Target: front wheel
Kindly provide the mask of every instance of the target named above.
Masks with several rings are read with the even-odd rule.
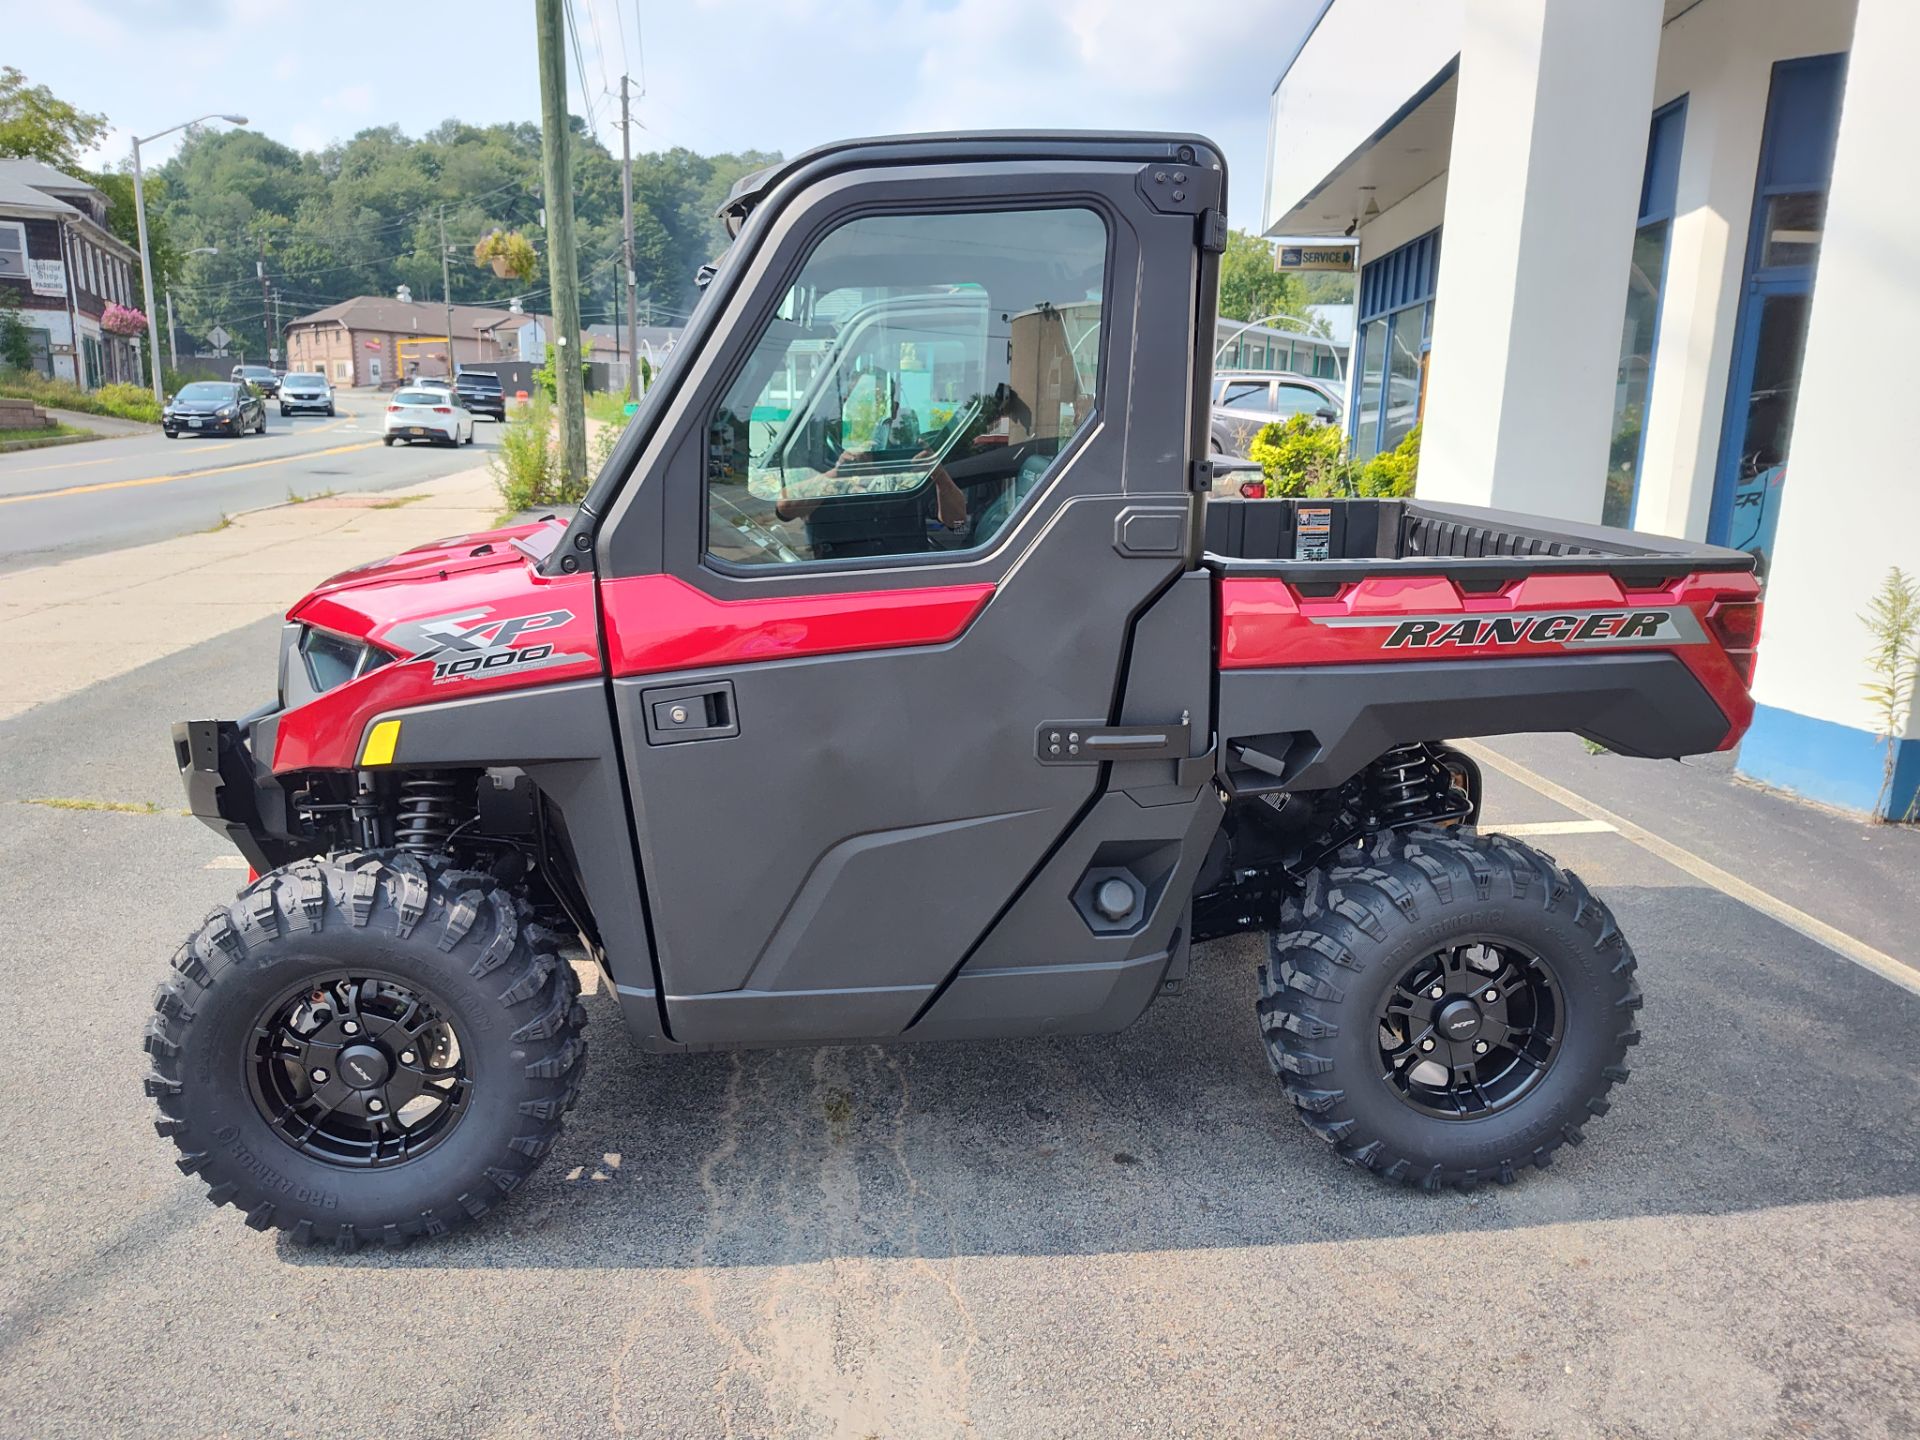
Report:
[[[382,444],[390,448],[395,442],[395,437],[390,435],[382,437]]]
[[[529,908],[488,874],[455,870],[444,860],[388,851],[306,860],[264,876],[210,918],[182,947],[158,996],[144,1043],[154,1069],[145,1086],[160,1108],[155,1128],[179,1148],[178,1168],[207,1182],[210,1202],[237,1206],[254,1229],[279,1227],[301,1242],[327,1242],[345,1250],[375,1237],[392,1246],[469,1224],[514,1190],[554,1145],[584,1072],[584,1017],[572,968],[556,952],[556,935],[531,922]]]
[[[1583,1125],[1608,1111],[1607,1092],[1627,1078],[1626,1049],[1638,1043],[1636,960],[1606,906],[1548,856],[1502,835],[1420,828],[1370,837],[1365,850],[1312,876],[1295,927],[1272,933],[1257,1008],[1271,1062],[1305,1124],[1350,1163],[1425,1189],[1512,1181],[1521,1168],[1547,1165],[1556,1149],[1584,1140]]]

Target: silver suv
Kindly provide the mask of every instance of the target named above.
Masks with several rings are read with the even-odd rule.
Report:
[[[1264,425],[1300,414],[1312,415],[1323,423],[1339,423],[1344,412],[1343,396],[1328,383],[1316,378],[1292,373],[1217,371],[1212,385],[1211,448],[1215,454],[1245,458],[1253,438]]]

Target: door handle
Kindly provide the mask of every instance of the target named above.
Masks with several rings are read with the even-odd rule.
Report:
[[[662,687],[643,690],[640,697],[647,744],[664,745],[729,737],[740,733],[733,684],[730,679],[693,685]]]

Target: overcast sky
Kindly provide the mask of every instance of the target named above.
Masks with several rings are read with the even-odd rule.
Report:
[[[1223,145],[1231,173],[1233,222],[1257,229],[1269,89],[1319,0],[1249,0],[1169,6],[1162,0],[753,0],[571,0],[583,50],[585,85],[569,60],[572,110],[587,115],[617,154],[619,75],[646,73],[633,141],[637,150],[681,145],[697,150],[776,149],[789,154],[821,141],[857,135],[954,128],[1196,129]],[[55,0],[37,8],[33,23],[7,25],[6,60],[73,103],[108,115],[116,130],[92,158],[102,167],[126,159],[129,140],[214,109],[248,115],[253,128],[302,149],[391,122],[416,135],[449,116],[476,123],[539,118],[530,0],[465,0],[450,6],[332,0]],[[148,150],[170,154],[173,137]]]

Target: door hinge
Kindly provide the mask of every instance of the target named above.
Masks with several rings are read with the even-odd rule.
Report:
[[[1213,208],[1203,209],[1198,217],[1199,243],[1203,253],[1220,254],[1226,251],[1229,229],[1227,216],[1223,211]]]

